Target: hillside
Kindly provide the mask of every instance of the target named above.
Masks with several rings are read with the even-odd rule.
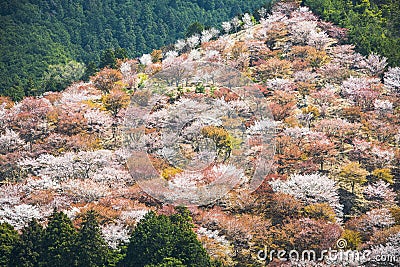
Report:
[[[46,255],[40,259],[33,257],[20,258],[30,263],[45,261],[49,267],[55,260],[87,259],[109,266],[287,266],[398,266],[400,246],[400,67],[389,67],[385,57],[374,53],[365,56],[355,51],[355,46],[344,43],[348,31],[323,20],[295,0],[276,3],[270,13],[260,9],[258,22],[245,13],[240,22],[233,20],[222,25],[223,31],[218,34],[208,31],[179,40],[165,52],[157,50],[134,59],[119,60],[116,69],[104,68],[90,78],[90,82],[77,82],[60,92],[48,92],[39,97],[27,97],[16,103],[5,97],[0,98],[0,212],[0,244],[4,239],[2,262],[12,262],[16,255]],[[369,253],[367,259],[326,258],[317,260],[283,261],[277,258],[277,251],[282,250],[299,252],[313,250],[317,257],[329,249],[355,250]],[[41,244],[37,250],[24,241],[35,239]],[[86,234],[88,221],[94,225],[92,235]],[[36,222],[27,225],[33,218],[46,227],[44,231]],[[62,241],[53,236],[62,229]],[[73,253],[75,246],[84,248],[81,253]],[[173,207],[185,203],[189,208]],[[95,255],[108,255],[100,260]],[[91,214],[98,213],[97,222]],[[203,201],[194,202],[192,196]]]
[[[384,56],[388,59],[388,63],[392,66],[399,66],[400,62],[400,1],[382,0],[346,1],[338,0],[304,0],[303,3],[311,8],[311,10],[324,19],[346,28],[349,29],[348,38],[350,42],[356,45],[357,51],[365,55],[373,52],[378,53]]]
[[[195,1],[183,0],[136,1],[132,0],[116,1],[117,0],[65,1],[57,0],[51,1],[29,0],[21,1],[3,1],[0,13],[0,21],[2,25],[0,32],[1,39],[0,52],[0,95],[7,95],[19,100],[25,95],[33,95],[42,93],[49,90],[60,90],[66,88],[46,85],[47,73],[52,71],[51,65],[64,65],[73,60],[88,65],[91,61],[98,65],[103,51],[109,49],[125,49],[124,56],[134,57],[172,43],[179,38],[183,38],[189,26],[195,22],[211,27],[242,13],[251,12],[265,4],[266,0],[244,1],[230,0],[226,1],[202,0]]]

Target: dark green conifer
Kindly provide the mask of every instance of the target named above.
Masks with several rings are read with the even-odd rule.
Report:
[[[77,245],[78,266],[87,267],[106,266],[107,260],[109,254],[109,250],[107,245],[104,239],[101,234],[100,226],[97,220],[97,215],[95,211],[90,211],[85,214],[83,221],[82,226],[78,234],[76,245]]]
[[[210,259],[205,250],[197,239],[196,234],[192,231],[193,225],[188,210],[181,207],[177,209],[178,213],[169,217],[164,215],[157,215],[153,212],[149,212],[138,224],[133,233],[127,250],[127,254],[120,266],[133,266],[137,267],[149,265],[151,266],[165,263],[166,258],[173,258],[180,261],[186,266],[210,266]]]
[[[19,242],[17,242],[11,254],[10,263],[10,267],[36,267],[40,266],[39,264],[40,256],[42,252],[42,240],[44,232],[42,226],[38,223],[36,219],[33,219],[22,231],[21,237]]]
[[[14,230],[13,226],[7,223],[0,223],[0,267],[6,267],[8,266],[11,253],[15,244],[18,242],[19,238],[18,234],[16,230]]]
[[[49,223],[45,231],[43,241],[43,251],[41,259],[43,266],[55,267],[76,266],[77,262],[75,247],[76,236],[77,234],[75,229],[70,219],[62,212],[55,212],[50,216]]]

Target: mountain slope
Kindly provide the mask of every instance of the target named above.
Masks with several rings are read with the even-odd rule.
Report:
[[[130,57],[136,56],[171,43],[184,36],[186,30],[190,24],[197,21],[208,26],[215,26],[223,21],[246,11],[252,11],[266,3],[264,0],[248,1],[239,1],[235,0],[221,1],[162,0],[140,1],[130,0],[118,1],[114,0],[66,1],[22,0],[24,1],[3,1],[0,13],[0,20],[2,24],[0,31],[1,40],[0,53],[0,94],[12,95],[18,100],[20,96],[34,94],[33,89],[42,90],[40,82],[48,69],[49,65],[64,64],[71,60],[87,63],[91,61],[98,63],[99,58],[102,51],[109,48],[124,48]]]
[[[115,69],[105,68],[91,78],[89,83],[79,82],[60,92],[49,92],[40,97],[29,97],[16,104],[5,98],[0,99],[0,195],[0,219],[20,230],[33,217],[44,221],[55,208],[65,212],[78,223],[86,210],[95,210],[101,214],[103,235],[114,249],[128,240],[129,232],[150,209],[162,214],[175,213],[170,205],[145,193],[131,174],[139,172],[138,178],[148,178],[155,172],[150,168],[142,168],[148,158],[161,180],[178,194],[212,182],[214,178],[226,173],[238,181],[234,189],[211,204],[190,208],[198,237],[210,255],[227,266],[262,266],[266,263],[272,266],[289,263],[263,256],[262,249],[268,249],[303,252],[313,250],[317,255],[330,248],[371,250],[371,255],[395,255],[400,249],[400,168],[400,67],[387,67],[386,58],[376,54],[364,56],[356,52],[353,45],[343,44],[346,34],[345,30],[320,19],[307,8],[298,6],[296,2],[288,1],[274,6],[272,13],[262,17],[255,26],[250,18],[233,33],[211,38],[190,38],[180,41],[160,58],[157,54],[145,54],[138,59],[126,59]],[[171,72],[174,83],[156,88],[156,92],[169,89],[161,98],[151,99],[144,85],[155,75],[200,62],[205,65],[221,64],[232,67],[255,83],[253,87],[230,88],[218,80],[212,80],[215,68],[210,68],[201,83],[198,76],[188,81],[181,72]],[[248,185],[253,179],[251,170],[256,164],[261,141],[248,137],[255,134],[261,136],[271,128],[276,132],[273,168],[256,191],[249,192]],[[172,160],[170,149],[164,142],[178,143],[178,152],[191,158],[203,152],[194,145],[207,138],[214,141],[216,151],[212,165],[195,172],[190,168],[186,170]],[[263,95],[258,105],[250,105],[247,98],[238,96],[239,89],[247,97],[253,89]],[[146,145],[146,157],[134,156],[129,153],[130,143],[133,147]],[[166,123],[182,122],[178,137],[169,134]],[[274,119],[254,115],[260,106],[268,106]],[[146,126],[124,123],[138,116],[146,116]],[[208,112],[201,100],[215,101],[213,112]],[[336,257],[335,265],[350,265]],[[316,263],[305,260],[301,265],[312,266]],[[375,266],[373,256],[365,266]],[[318,262],[322,266],[332,266],[331,262]],[[133,142],[123,143],[127,136]],[[224,109],[231,112],[219,116]],[[147,103],[155,104],[148,110]],[[204,120],[195,120],[203,114]],[[219,115],[216,120],[210,113]],[[352,262],[358,266],[366,263]]]

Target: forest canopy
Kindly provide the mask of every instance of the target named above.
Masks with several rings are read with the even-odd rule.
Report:
[[[345,28],[349,29],[349,42],[356,45],[357,51],[365,55],[373,52],[384,56],[388,59],[388,63],[393,66],[398,66],[400,62],[400,1],[384,0],[355,0],[351,1],[335,0],[303,0],[303,3],[311,9],[316,14],[322,17],[322,19],[330,21]]]
[[[25,95],[34,95],[49,90],[46,78],[46,74],[57,66],[61,67],[73,61],[84,63],[89,66],[98,63],[103,52],[108,49],[125,49],[127,57],[135,57],[166,45],[172,44],[178,39],[184,37],[187,30],[190,25],[197,22],[207,27],[216,26],[222,22],[245,12],[252,12],[268,2],[264,0],[245,1],[233,0],[220,1],[212,0],[148,0],[144,1],[130,0],[85,0],[67,1],[23,0],[19,1],[3,1],[0,13],[0,19],[2,26],[0,30],[1,41],[0,52],[0,95],[8,95],[19,101]]]

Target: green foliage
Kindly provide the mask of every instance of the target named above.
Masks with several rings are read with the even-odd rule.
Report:
[[[146,267],[187,267],[179,260],[174,258],[166,257],[168,258],[164,258],[162,262],[158,264],[154,264],[146,265]]]
[[[0,49],[0,95],[10,96],[15,100],[20,100],[22,95],[34,95],[38,93],[26,90],[29,79],[33,80],[36,88],[42,88],[42,81],[45,73],[51,72],[50,65],[64,65],[72,60],[85,63],[94,62],[101,67],[106,66],[115,67],[115,59],[138,56],[144,53],[148,53],[163,46],[173,44],[177,39],[184,38],[185,34],[193,31],[187,25],[198,25],[217,26],[223,21],[229,20],[238,10],[243,12],[256,10],[264,4],[264,0],[247,1],[231,0],[224,1],[154,0],[143,1],[133,0],[94,0],[90,1],[82,0],[71,1],[55,0],[51,1],[41,0],[23,0],[19,1],[3,1],[0,13],[0,21],[2,25],[0,29],[1,42]],[[64,84],[60,84],[55,81],[46,81],[44,90],[59,90]],[[84,77],[85,81],[95,72],[92,64]],[[195,32],[199,31],[200,27],[193,27]]]
[[[7,91],[5,95],[6,96],[10,97],[13,101],[18,101],[22,100],[25,95],[24,89],[22,87],[20,83],[21,82],[17,82],[17,83],[12,85]]]
[[[89,81],[90,77],[95,75],[98,70],[97,64],[92,61],[90,61],[87,65],[85,69],[85,71],[82,77],[80,78],[85,81]]]
[[[0,224],[0,266],[9,267],[18,267],[73,266],[97,267],[104,266],[116,266],[117,262],[121,260],[125,252],[125,248],[121,247],[114,250],[110,249],[104,239],[97,218],[97,214],[93,211],[89,211],[84,215],[79,231],[76,231],[70,219],[63,212],[54,212],[50,218],[47,228],[44,230],[40,224],[34,219],[23,229],[20,237],[10,224]]]
[[[201,34],[201,33],[204,29],[204,25],[198,22],[195,22],[190,25],[189,26],[186,30],[185,37],[187,37],[187,38],[196,34]]]
[[[9,223],[1,223],[0,226],[0,267],[7,267],[9,262],[9,257],[12,251],[14,246],[18,241],[19,237],[18,234]]]
[[[45,72],[42,80],[43,82],[43,87],[44,91],[60,91],[64,89],[73,82],[79,80],[84,75],[85,71],[85,65],[81,63],[72,60],[65,64],[50,65],[48,68],[48,71]]]
[[[10,260],[10,267],[33,267],[40,266],[40,256],[42,252],[42,239],[44,231],[41,225],[34,219],[29,223],[29,225],[22,230],[20,241],[16,243],[11,255]]]
[[[357,232],[349,229],[345,229],[342,234],[341,238],[345,239],[347,241],[347,245],[346,249],[357,250],[360,245],[362,242],[361,236],[360,233]]]
[[[382,169],[375,169],[372,173],[372,175],[376,178],[380,180],[382,180],[391,184],[395,183],[394,182],[393,178],[395,177],[391,174],[391,170],[388,168],[384,168]]]
[[[100,59],[100,61],[99,68],[103,68],[106,67],[110,68],[114,68],[116,67],[117,59],[124,59],[128,57],[127,52],[124,48],[111,49],[109,48],[102,52]]]
[[[201,83],[200,83],[196,86],[195,91],[197,93],[205,93],[205,86]]]
[[[77,259],[75,249],[76,231],[70,219],[64,213],[60,212],[54,212],[51,216],[43,237],[43,247],[44,251],[42,255],[42,262],[43,266],[56,267],[72,266],[76,266]]]
[[[350,162],[342,167],[340,171],[339,175],[342,181],[351,185],[351,192],[354,193],[355,185],[358,184],[363,184],[367,181],[366,176],[368,175],[368,171],[364,170],[366,169],[361,168],[360,164],[355,162]]]
[[[99,266],[105,266],[107,262],[109,251],[108,247],[103,237],[102,238],[100,227],[97,220],[97,215],[94,211],[90,211],[85,214],[81,229],[78,234],[76,243],[77,249],[78,262],[78,266],[92,267]]]
[[[210,260],[205,250],[201,245],[192,229],[193,225],[187,208],[177,207],[177,214],[169,216],[161,215],[157,215],[153,212],[149,212],[139,223],[135,229],[132,235],[125,259],[121,262],[121,266],[169,266],[170,262],[178,260],[182,262],[184,266],[210,266]]]
[[[355,45],[358,51],[365,55],[375,52],[388,58],[388,63],[393,66],[398,66],[400,61],[400,1],[380,0],[360,0],[356,1],[328,0],[303,0],[303,4],[310,7],[312,11],[321,16],[323,19],[331,21],[341,26],[349,29],[349,42]]]

